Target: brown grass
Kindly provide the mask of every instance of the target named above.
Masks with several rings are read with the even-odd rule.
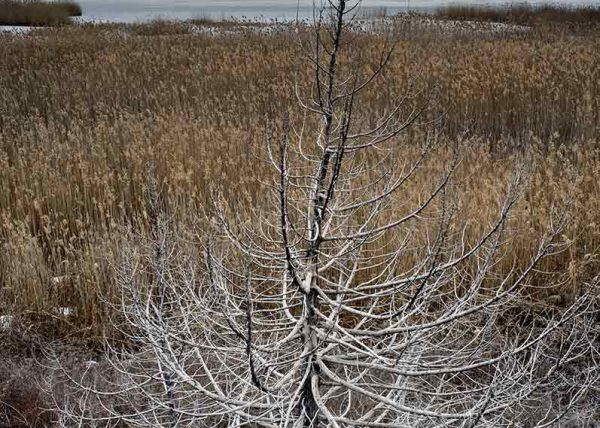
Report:
[[[47,314],[48,319],[59,319],[68,331],[91,325],[91,332],[105,324],[111,312],[101,299],[115,296],[113,266],[119,261],[126,233],[145,233],[149,219],[144,194],[148,162],[154,164],[173,223],[181,234],[193,234],[199,216],[206,208],[210,188],[221,187],[243,214],[263,203],[264,188],[258,182],[270,173],[259,156],[267,117],[276,119],[286,110],[298,124],[302,119],[293,94],[294,81],[309,82],[311,74],[298,58],[296,36],[286,32],[266,36],[257,30],[225,31],[221,35],[194,34],[163,22],[154,27],[91,25],[40,31],[26,37],[3,37],[0,48],[0,120],[0,301],[9,309]],[[436,124],[441,140],[454,144],[461,135],[465,158],[455,176],[461,202],[461,221],[470,223],[471,238],[492,222],[518,153],[529,151],[532,184],[518,207],[511,225],[514,236],[506,261],[526,261],[546,224],[551,204],[572,195],[574,200],[570,224],[565,234],[573,246],[545,267],[568,277],[560,295],[576,294],[579,283],[598,271],[600,242],[600,185],[596,177],[600,167],[600,75],[600,39],[563,32],[535,33],[515,37],[455,39],[419,39],[401,42],[388,70],[360,100],[359,122],[369,124],[390,105],[390,94],[412,93],[413,104],[429,106],[422,122],[444,118]],[[441,149],[431,160],[404,200],[414,199],[446,165],[450,156]],[[423,123],[397,141],[397,160],[414,156],[417,143],[431,126]],[[373,35],[355,35],[353,59],[374,60],[380,40]],[[66,318],[56,314],[55,307],[77,307],[77,313]]]
[[[457,4],[439,8],[435,12],[436,18],[464,21],[488,21],[530,25],[544,23],[563,23],[596,24],[600,23],[600,6],[573,6],[553,4],[544,4],[534,5],[526,3],[511,3],[501,6],[482,6],[463,4]]]
[[[37,0],[0,0],[0,25],[31,26],[49,26],[62,25],[68,23],[71,17],[82,15],[81,7],[73,1],[57,1],[49,2]]]

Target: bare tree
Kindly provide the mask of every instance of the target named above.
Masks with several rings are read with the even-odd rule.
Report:
[[[110,348],[109,357],[118,391],[101,390],[90,378],[70,378],[82,391],[93,391],[98,404],[113,396],[126,397],[116,405],[102,404],[100,416],[77,411],[73,405],[64,411],[73,419],[100,422],[124,421],[133,426],[203,426],[208,425],[284,427],[443,427],[554,426],[598,387],[597,325],[593,290],[598,281],[586,286],[565,306],[533,305],[526,297],[536,285],[536,273],[543,260],[565,249],[559,238],[567,218],[563,209],[550,213],[548,231],[540,237],[537,251],[525,267],[508,269],[497,267],[507,248],[507,226],[523,180],[518,171],[500,207],[496,221],[473,243],[465,239],[467,227],[456,220],[457,205],[452,194],[451,177],[458,162],[458,154],[426,192],[407,193],[433,149],[435,137],[429,136],[414,159],[396,159],[393,148],[399,135],[419,117],[420,109],[403,116],[405,99],[400,99],[368,129],[359,129],[357,98],[378,77],[391,57],[392,49],[385,49],[371,75],[342,74],[342,54],[352,48],[344,41],[359,3],[340,0],[317,13],[310,50],[314,79],[308,100],[298,99],[308,116],[316,117],[316,134],[294,127],[287,119],[279,131],[267,132],[267,157],[276,172],[267,201],[271,209],[258,211],[250,221],[243,221],[216,196],[212,233],[204,239],[204,255],[186,254],[163,222],[154,224],[152,255],[144,262],[144,251],[135,253],[118,273],[123,292],[123,310],[134,346],[127,350]],[[153,274],[152,286],[140,285],[149,265]]]

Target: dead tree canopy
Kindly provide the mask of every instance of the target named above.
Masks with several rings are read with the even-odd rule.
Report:
[[[426,135],[412,158],[398,158],[399,136],[420,118],[423,108],[407,108],[407,98],[390,95],[390,108],[374,121],[361,120],[361,95],[373,80],[381,77],[394,52],[394,43],[388,39],[367,75],[347,61],[360,2],[339,0],[316,11],[310,41],[303,44],[312,68],[312,83],[307,87],[298,86],[298,100],[305,113],[304,127],[290,118],[266,137],[266,156],[274,170],[270,193],[263,195],[269,209],[257,211],[250,221],[236,221],[241,215],[215,196],[211,239],[201,238],[205,244],[201,267],[195,257],[182,255],[175,235],[153,232],[167,248],[154,247],[155,284],[160,286],[159,300],[138,284],[142,264],[131,262],[119,272],[124,295],[123,310],[137,344],[135,351],[111,351],[110,359],[124,383],[119,395],[128,397],[126,406],[104,406],[105,420],[119,419],[136,426],[182,426],[343,427],[448,427],[555,426],[598,386],[597,333],[592,283],[563,307],[531,306],[527,297],[536,285],[535,276],[544,260],[565,249],[560,237],[567,218],[565,209],[549,213],[548,229],[540,236],[537,252],[523,267],[498,267],[510,244],[509,222],[523,182],[522,171],[518,168],[493,221],[475,241],[466,239],[466,226],[455,219],[460,206],[453,193],[452,174],[461,157],[458,151],[439,176],[431,177],[431,187],[414,191],[413,182],[438,147],[434,132]],[[86,412],[76,417],[94,419]],[[109,392],[96,391],[100,399]],[[74,408],[65,412],[76,418]]]

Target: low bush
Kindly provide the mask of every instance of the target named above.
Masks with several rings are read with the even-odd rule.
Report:
[[[47,26],[62,25],[70,22],[70,16],[82,16],[82,10],[79,4],[71,1],[65,1],[47,2],[36,0],[0,0],[0,25],[31,26]]]

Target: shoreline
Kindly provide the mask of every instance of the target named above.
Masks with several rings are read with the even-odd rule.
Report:
[[[413,30],[434,30],[451,35],[461,34],[465,32],[475,32],[481,34],[492,34],[507,33],[516,34],[531,31],[531,26],[506,23],[502,22],[474,21],[439,19],[429,14],[412,12],[380,17],[371,17],[357,18],[355,30],[362,32],[378,32],[385,28],[404,25]],[[220,27],[227,27],[228,32],[240,30],[254,29],[263,32],[270,32],[278,30],[284,30],[296,23],[302,26],[311,26],[313,21],[309,18],[304,19],[283,21],[234,18],[212,19],[204,17],[185,19],[156,18],[146,21],[129,22],[90,20],[80,17],[72,18],[72,24],[63,27],[67,28],[90,25],[101,25],[120,27],[124,29],[137,26],[145,26],[164,23],[185,27],[189,30],[189,34],[206,34],[221,33],[226,30]],[[62,27],[40,26],[0,26],[0,34],[12,34],[19,35],[28,34],[34,30],[41,30]]]

